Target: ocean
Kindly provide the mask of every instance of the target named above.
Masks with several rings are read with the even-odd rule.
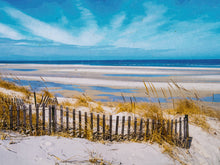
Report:
[[[84,65],[89,65],[108,66],[146,66],[165,67],[197,67],[216,68],[220,68],[220,59],[202,59],[198,60],[198,59],[191,60],[187,60],[183,59],[185,60],[69,60],[49,61],[33,61],[29,60],[23,61],[0,61],[0,63],[13,64],[54,64],[63,65],[67,64]]]

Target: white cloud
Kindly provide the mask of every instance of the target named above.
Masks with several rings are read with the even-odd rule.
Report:
[[[172,25],[169,30],[160,34],[158,34],[148,39],[148,42],[152,44],[149,46],[153,49],[159,48],[160,49],[185,49],[189,51],[197,50],[200,49],[201,50],[213,47],[220,46],[220,35],[212,32],[212,30],[216,29],[216,28],[220,27],[220,22],[211,23],[207,22],[202,22],[204,21],[198,19],[193,21],[185,22],[178,22]]]
[[[94,16],[91,12],[91,11],[84,7],[83,6],[80,1],[77,1],[76,5],[79,10],[81,14],[81,19],[85,22],[86,26],[82,28],[81,29],[79,40],[81,43],[85,43],[85,45],[89,44],[89,43],[93,42],[93,45],[95,45],[101,41],[105,36],[105,35],[102,29],[99,28],[96,21]]]
[[[27,15],[16,9],[7,7],[3,10],[7,13],[12,17],[19,21],[19,23],[23,26],[30,32],[34,35],[60,43],[72,45],[74,45],[89,46],[94,45],[102,39],[102,35],[101,37],[100,35],[95,33],[96,29],[94,27],[86,28],[87,30],[89,32],[82,31],[78,33],[80,34],[75,34],[75,37],[72,33],[54,26],[53,26]],[[88,35],[85,35],[89,33],[88,32],[92,33]]]
[[[20,40],[25,38],[25,37],[14,29],[4,24],[0,23],[0,36],[4,38],[7,38],[15,40]]]
[[[122,14],[116,15],[113,19],[110,24],[112,28],[112,29],[116,29],[121,27],[123,23],[124,19],[125,21],[126,16],[123,12]]]
[[[167,9],[163,6],[159,5],[155,5],[151,3],[148,3],[144,5],[146,8],[146,15],[137,17],[133,19],[129,25],[128,25],[121,31],[114,32],[114,35],[118,37],[113,40],[111,44],[117,47],[140,48],[147,50],[160,49],[170,49],[183,50],[186,52],[201,51],[215,48],[220,47],[220,34],[212,32],[215,29],[220,28],[220,22],[210,22],[204,21],[200,18],[194,20],[186,21],[171,20],[169,17],[165,16]],[[165,31],[163,28],[161,31],[161,26],[168,26]]]
[[[109,45],[117,47],[138,48],[147,50],[160,49],[173,49],[189,51],[201,51],[208,47],[212,49],[220,47],[220,37],[219,33],[213,33],[212,31],[220,27],[220,22],[207,22],[200,18],[188,21],[181,21],[172,19],[166,16],[167,8],[161,5],[156,5],[152,3],[144,3],[145,10],[145,14],[141,16],[140,15],[132,19],[128,25],[123,25],[126,18],[126,13],[120,13],[112,18],[108,25],[104,27],[100,27],[97,22],[95,17],[91,11],[84,7],[80,1],[76,1],[76,5],[81,15],[81,19],[85,25],[73,33],[73,31],[59,28],[55,25],[51,25],[49,24],[34,18],[14,8],[4,8],[4,11],[13,18],[17,20],[23,29],[29,32],[34,36],[38,36],[44,39],[51,40],[57,43],[60,43],[72,45],[88,46],[101,45]],[[0,24],[0,33],[12,39],[21,39],[25,37],[13,29],[2,24]],[[70,22],[65,16],[59,21],[63,24]],[[161,25],[165,27],[165,29],[161,29]]]
[[[12,17],[16,19],[29,31],[35,35],[51,40],[62,43],[67,44],[76,44],[76,39],[73,37],[67,32],[61,29],[57,28],[38,20],[27,15],[23,13],[16,9],[12,8],[5,8],[5,11]]]

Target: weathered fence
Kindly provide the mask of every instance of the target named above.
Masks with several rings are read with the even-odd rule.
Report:
[[[40,99],[39,106],[43,106],[44,103],[46,106],[50,103],[52,102],[53,104],[58,105],[58,102],[57,97],[51,98],[50,97],[50,96],[46,94],[42,94],[41,101]],[[32,93],[34,94],[34,102],[36,108],[37,103],[36,92]]]
[[[15,98],[10,98],[0,97],[0,102],[5,102],[7,104],[14,104],[19,105],[19,106],[24,104],[24,103],[23,99],[18,98],[14,97]]]
[[[3,110],[1,116],[1,125],[3,129],[7,129],[21,131],[25,133],[31,133],[36,135],[40,135],[62,133],[66,133],[72,137],[87,138],[95,140],[104,140],[115,141],[132,140],[141,141],[150,139],[154,135],[160,136],[165,139],[168,138],[177,145],[185,148],[189,148],[191,139],[189,136],[189,132],[188,115],[179,118],[174,120],[161,120],[138,118],[134,116],[125,116],[109,115],[77,111],[75,109],[63,108],[62,106],[58,107],[55,105],[49,105],[47,108],[44,103],[41,108],[38,103],[36,107],[31,105],[27,106],[24,104],[14,104],[7,107],[3,106],[2,108]]]

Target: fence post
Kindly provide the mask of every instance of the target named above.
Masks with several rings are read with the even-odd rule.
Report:
[[[73,137],[77,136],[76,135],[76,126],[75,113],[75,109],[73,109]]]
[[[189,148],[190,146],[190,142],[189,139],[190,141],[189,136],[189,130],[188,119],[188,115],[185,115],[185,148]]]
[[[81,139],[81,111],[79,111],[79,136]]]
[[[128,133],[127,131],[128,137],[128,141],[130,138],[130,128],[131,122],[131,118],[132,117],[128,116]]]
[[[103,140],[105,140],[105,115],[103,113]]]
[[[134,121],[134,133],[133,138],[136,138],[137,132],[137,118],[135,116]]]
[[[154,132],[154,127],[155,129],[154,123],[154,119],[152,119],[152,135]]]
[[[165,120],[163,120],[162,123],[162,135],[165,135],[166,134],[165,125]]]
[[[36,107],[36,132],[38,136],[39,130],[38,125],[39,127],[39,104],[37,104]]]
[[[99,114],[97,114],[97,139],[99,139]]]
[[[42,94],[41,100],[39,105],[41,105],[43,100],[44,95]]]
[[[84,115],[85,119],[84,117],[85,121],[85,130],[84,137],[87,138],[87,112],[85,112],[85,117]]]
[[[182,129],[181,116],[179,119],[179,140],[183,139],[182,138]]]
[[[146,138],[146,140],[149,136],[149,119],[147,119],[146,128],[146,136],[145,134]]]
[[[17,130],[21,129],[20,128],[20,106],[17,106]]]
[[[110,141],[112,141],[112,115],[110,115],[110,123],[109,136]]]
[[[157,130],[157,132],[161,134],[161,126],[160,119],[158,119]]]
[[[189,130],[188,119],[188,115],[185,115],[186,121],[186,136],[188,139],[189,135]]]
[[[175,119],[175,136],[177,136],[177,119]]]
[[[123,116],[122,119],[122,128],[121,132],[122,136],[122,139],[124,139],[124,128],[125,120],[125,116]]]
[[[32,107],[30,103],[29,108],[29,121],[31,132],[33,130],[32,121]]]
[[[60,109],[60,119],[61,127],[61,131],[63,131],[63,106],[61,104]]]
[[[93,141],[94,140],[93,127],[93,113],[90,113],[90,128],[92,136]]]
[[[139,136],[139,140],[141,140],[142,136],[142,131],[143,119],[141,117],[140,125]]]
[[[23,105],[23,126],[25,132],[26,130],[26,107],[27,106]]]
[[[169,133],[170,131],[170,122],[168,118],[167,123],[167,135],[171,134]]]
[[[56,130],[57,117],[56,112],[57,114],[56,110],[56,106],[54,105],[52,105],[52,115],[53,127],[53,131],[55,134]]]
[[[119,139],[117,138],[118,132],[118,126],[119,120],[119,116],[116,116],[116,126],[115,131],[116,139]]]
[[[43,103],[42,113],[43,123],[43,130],[45,134],[45,104]]]
[[[10,120],[10,128],[12,131],[13,127],[13,109],[12,105],[9,106]]]
[[[66,130],[68,133],[69,129],[69,109],[70,108],[66,107]]]
[[[35,108],[36,106],[36,94],[34,90],[34,98]]]
[[[2,107],[3,111],[3,126],[5,129],[6,125],[6,121],[7,115],[5,110],[5,106]]]
[[[52,107],[52,117],[51,115],[52,119],[52,131],[55,132],[55,126],[54,128],[55,124],[55,108],[53,104]]]
[[[171,136],[173,136],[173,118],[171,121]]]
[[[51,110],[52,108],[50,104],[49,107],[49,126],[48,133],[51,134]]]

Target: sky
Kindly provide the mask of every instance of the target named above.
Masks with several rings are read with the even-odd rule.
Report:
[[[155,0],[151,1],[147,0],[30,0],[0,0],[0,60],[91,60],[146,59],[220,59],[220,0]]]

